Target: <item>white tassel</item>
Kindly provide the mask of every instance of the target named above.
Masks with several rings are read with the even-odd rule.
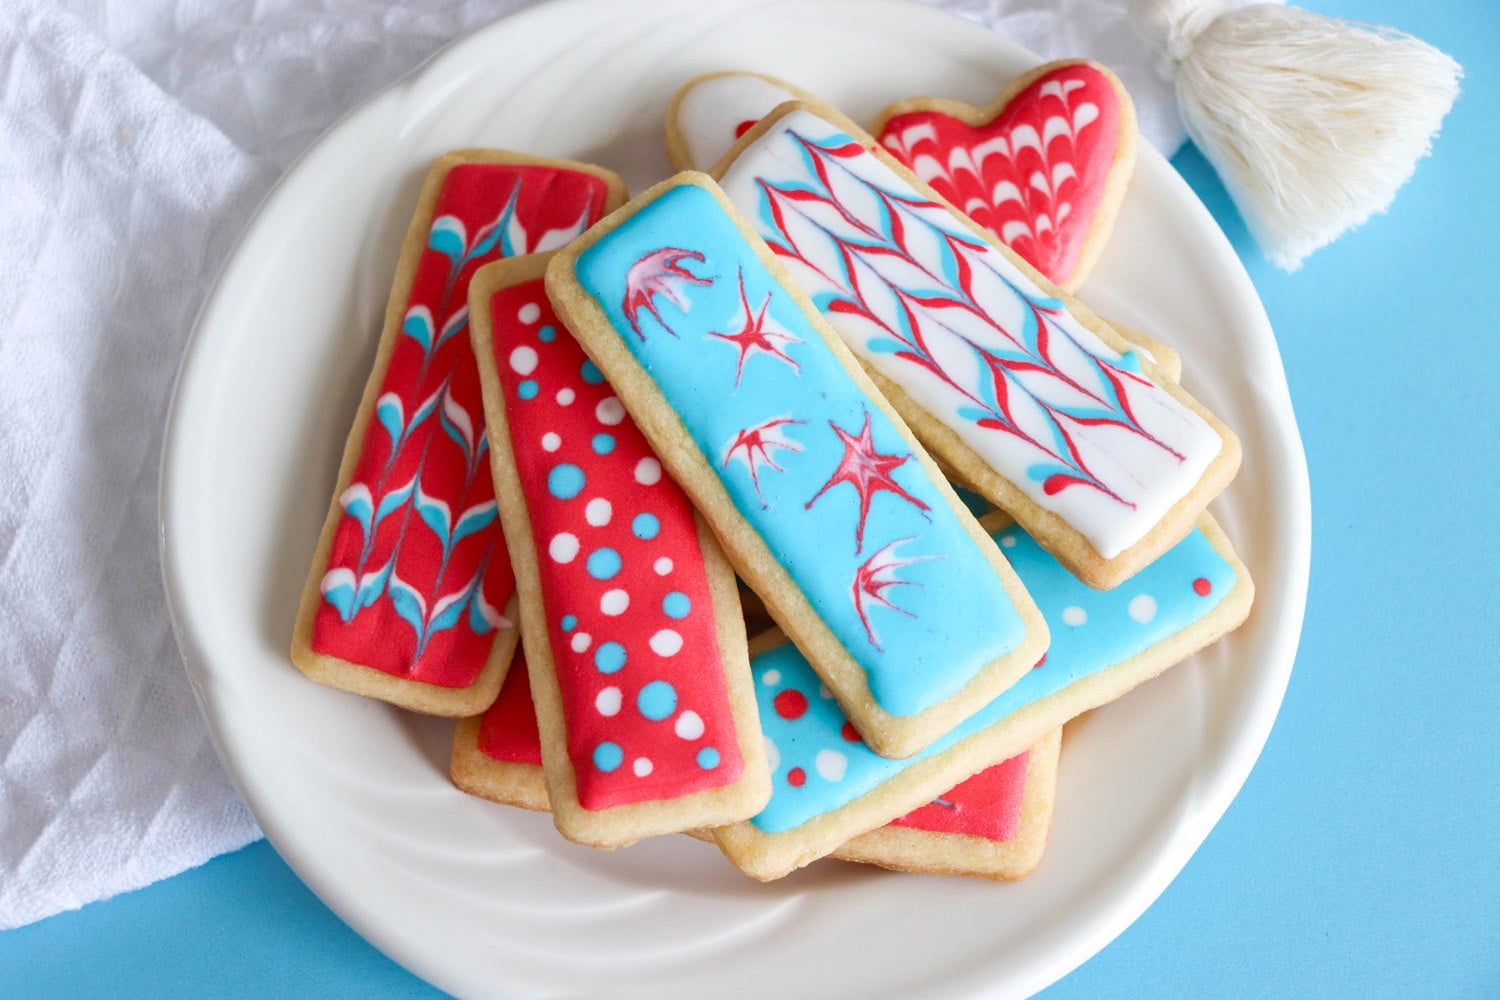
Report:
[[[1397,190],[1411,177],[1416,161],[1430,152],[1431,141],[1458,93],[1461,69],[1453,59],[1422,41],[1396,31],[1336,19],[1290,7],[1262,3],[1227,11],[1219,0],[1130,0],[1136,25],[1168,58],[1186,131],[1216,169],[1254,237],[1272,262],[1291,272],[1306,256],[1389,205]]]

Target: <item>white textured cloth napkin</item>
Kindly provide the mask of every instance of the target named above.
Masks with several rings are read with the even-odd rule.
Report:
[[[156,520],[159,456],[173,373],[207,285],[247,218],[283,169],[335,119],[460,35],[533,0],[2,0],[0,11],[0,398],[6,406],[0,424],[0,930],[169,876],[257,838],[260,831],[220,769],[192,699],[169,626],[158,565]],[[1091,55],[1115,67],[1133,92],[1147,138],[1169,152],[1182,140],[1169,90],[1127,25],[1121,0],[927,0],[975,19],[1047,56]]]

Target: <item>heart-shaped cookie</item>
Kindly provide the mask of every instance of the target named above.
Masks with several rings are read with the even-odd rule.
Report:
[[[979,108],[946,99],[924,98],[901,101],[884,110],[872,131],[882,144],[942,196],[993,233],[1051,281],[1070,291],[1081,285],[1108,236],[1134,165],[1136,132],[1133,106],[1123,86],[1109,70],[1089,61],[1071,60],[1046,64],[1018,79],[987,107]]]

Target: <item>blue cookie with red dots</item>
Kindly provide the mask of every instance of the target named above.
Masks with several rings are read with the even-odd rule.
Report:
[[[798,650],[773,633],[751,641],[752,670],[772,775],[772,800],[750,820],[714,830],[715,839],[734,865],[761,881],[777,878],[830,853],[850,839],[920,807],[970,775],[1025,750],[1070,719],[1118,697],[1222,636],[1245,621],[1253,600],[1253,582],[1217,523],[1206,514],[1187,537],[1113,591],[1099,591],[1081,582],[1003,513],[983,520],[1048,620],[1053,642],[1045,657],[1020,681],[934,744],[905,761],[884,758],[862,743]]]

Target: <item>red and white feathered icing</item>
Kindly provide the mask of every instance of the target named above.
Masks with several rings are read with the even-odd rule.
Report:
[[[975,126],[936,110],[915,111],[891,116],[877,138],[894,156],[977,223],[986,228],[1053,282],[1066,285],[1072,279],[1115,161],[1121,126],[1120,99],[1110,76],[1088,63],[1070,63],[1040,75],[1014,96],[988,123]]]

